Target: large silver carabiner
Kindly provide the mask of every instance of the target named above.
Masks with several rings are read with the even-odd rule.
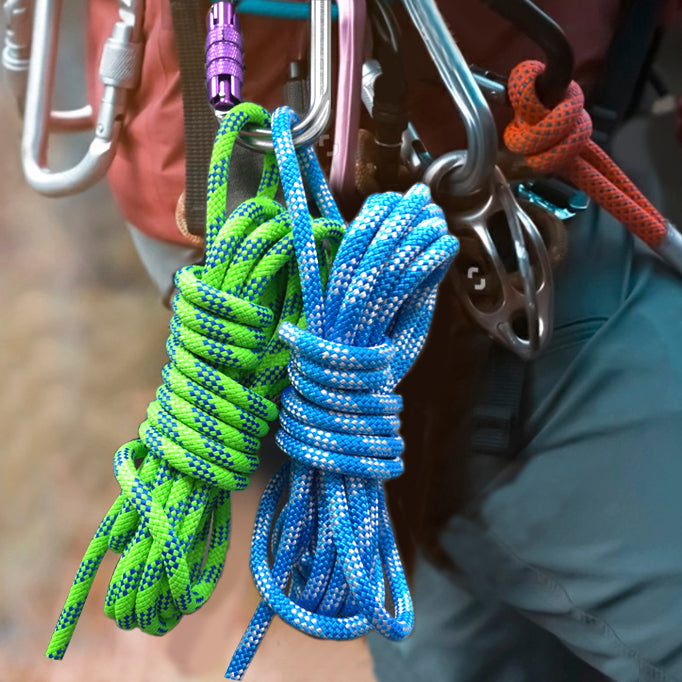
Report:
[[[447,178],[449,192],[457,196],[468,196],[488,186],[497,154],[497,133],[492,113],[471,72],[436,5],[435,0],[402,0],[412,20],[421,35],[445,85],[461,116],[467,136],[467,154],[463,164],[460,152],[451,152],[444,157],[450,164],[451,170]]]
[[[310,42],[309,79],[310,89],[308,110],[292,130],[295,147],[305,147],[315,142],[326,130],[329,124],[331,115],[331,44],[332,0],[310,0]],[[272,132],[268,129],[254,127],[241,132],[239,140],[243,145],[263,152],[273,150]]]
[[[92,126],[93,112],[89,106],[68,112],[52,112],[52,104],[62,0],[35,0],[31,46],[21,151],[22,166],[28,184],[37,191],[48,196],[64,196],[85,190],[104,176],[113,160],[126,106],[127,91],[137,87],[141,68],[143,47],[142,38],[143,0],[119,0],[119,18],[104,46],[99,72],[104,88],[94,127],[94,137],[82,159],[74,167],[54,172],[46,165],[50,133],[85,129]]]

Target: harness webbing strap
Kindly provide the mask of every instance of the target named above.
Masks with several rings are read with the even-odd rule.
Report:
[[[628,114],[633,102],[641,92],[641,85],[654,54],[657,41],[656,34],[666,0],[628,0],[623,7],[617,28],[610,44],[602,72],[588,99],[588,107],[593,123],[593,138],[602,148],[607,149],[615,130]]]
[[[205,85],[205,60],[204,49],[205,33],[199,9],[200,5],[196,0],[170,0],[176,47],[178,55],[183,106],[185,151],[185,175],[184,220],[187,228],[191,234],[200,235],[204,233],[206,214],[206,185],[209,166],[217,125],[215,116],[207,100]]]
[[[471,452],[478,454],[491,455],[503,458],[514,456],[520,422],[521,404],[525,375],[526,362],[515,354],[500,346],[492,345],[485,374],[482,398],[474,408],[472,418]]]

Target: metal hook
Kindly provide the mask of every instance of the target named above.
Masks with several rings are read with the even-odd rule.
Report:
[[[299,122],[292,129],[295,147],[305,147],[315,142],[325,131],[329,124],[331,113],[331,42],[332,0],[310,0],[310,55],[309,80],[310,86],[309,109]],[[254,127],[243,131],[239,138],[240,144],[264,152],[273,150],[272,132],[268,129]]]
[[[85,190],[103,177],[113,160],[124,114],[127,90],[137,87],[142,59],[142,26],[143,0],[119,0],[119,19],[105,45],[100,66],[100,78],[105,85],[95,126],[95,135],[84,157],[72,168],[54,172],[47,167],[48,132],[62,132],[84,129],[92,124],[92,108],[86,107],[68,112],[51,112],[51,105],[54,83],[59,26],[63,0],[36,0],[35,5],[31,48],[32,52],[28,76],[21,151],[22,164],[27,181],[35,190],[49,196],[63,196]]]
[[[437,8],[434,0],[402,0],[416,28],[423,37],[426,46],[462,118],[467,136],[467,155],[462,166],[454,163],[459,159],[456,152],[445,155],[452,171],[448,176],[448,190],[458,196],[470,195],[487,186],[495,163],[497,148],[497,133],[492,113],[455,41]]]
[[[33,0],[5,0],[3,8],[6,26],[2,56],[2,61],[10,90],[15,96],[20,114],[24,114],[31,49],[31,37],[33,21]],[[50,112],[49,126],[55,132],[77,132],[93,127],[93,110],[89,104],[78,109],[66,111],[54,110]]]
[[[481,1],[525,34],[541,48],[546,56],[546,70],[537,78],[535,86],[538,98],[547,108],[552,109],[564,98],[572,77],[574,65],[574,56],[572,48],[564,32],[557,23],[530,0],[483,0]]]
[[[544,348],[550,337],[553,317],[553,281],[551,264],[545,244],[534,222],[517,202],[502,172],[495,165],[490,183],[490,192],[477,204],[467,209],[454,211],[446,209],[446,214],[455,234],[463,240],[471,236],[483,251],[484,264],[472,254],[456,259],[454,266],[457,273],[455,283],[467,311],[490,336],[525,360],[534,357]],[[504,216],[513,253],[515,268],[510,272],[491,233],[491,225],[495,215],[500,213]],[[452,161],[438,159],[428,170],[424,180],[428,183],[438,185],[444,175],[450,173]],[[459,158],[452,159],[461,166],[465,163],[464,152],[458,152]],[[491,297],[490,280],[500,289]],[[522,319],[527,327],[522,331],[515,326]]]

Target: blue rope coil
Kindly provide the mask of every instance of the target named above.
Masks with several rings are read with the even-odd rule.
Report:
[[[292,225],[301,281],[307,330],[283,323],[278,336],[292,351],[288,370],[291,386],[283,391],[277,443],[290,459],[267,485],[259,507],[252,542],[251,569],[262,600],[228,667],[226,678],[241,679],[275,613],[297,629],[319,638],[348,639],[361,636],[373,628],[392,640],[403,639],[413,628],[413,607],[386,506],[382,481],[399,475],[403,469],[399,416],[401,398],[392,392],[421,349],[431,318],[437,287],[458,249],[457,239],[448,233],[442,210],[432,203],[428,187],[418,183],[404,196],[392,193],[370,196],[342,241],[324,290],[298,158],[312,193],[319,196],[327,185],[310,150],[295,153],[290,127],[297,119],[289,108],[279,108],[272,117],[273,140]]]

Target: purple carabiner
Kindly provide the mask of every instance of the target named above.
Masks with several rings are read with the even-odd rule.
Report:
[[[209,102],[217,113],[224,113],[240,102],[244,75],[243,44],[239,21],[234,4],[226,0],[213,3],[208,15],[208,28],[206,42],[206,73]]]

